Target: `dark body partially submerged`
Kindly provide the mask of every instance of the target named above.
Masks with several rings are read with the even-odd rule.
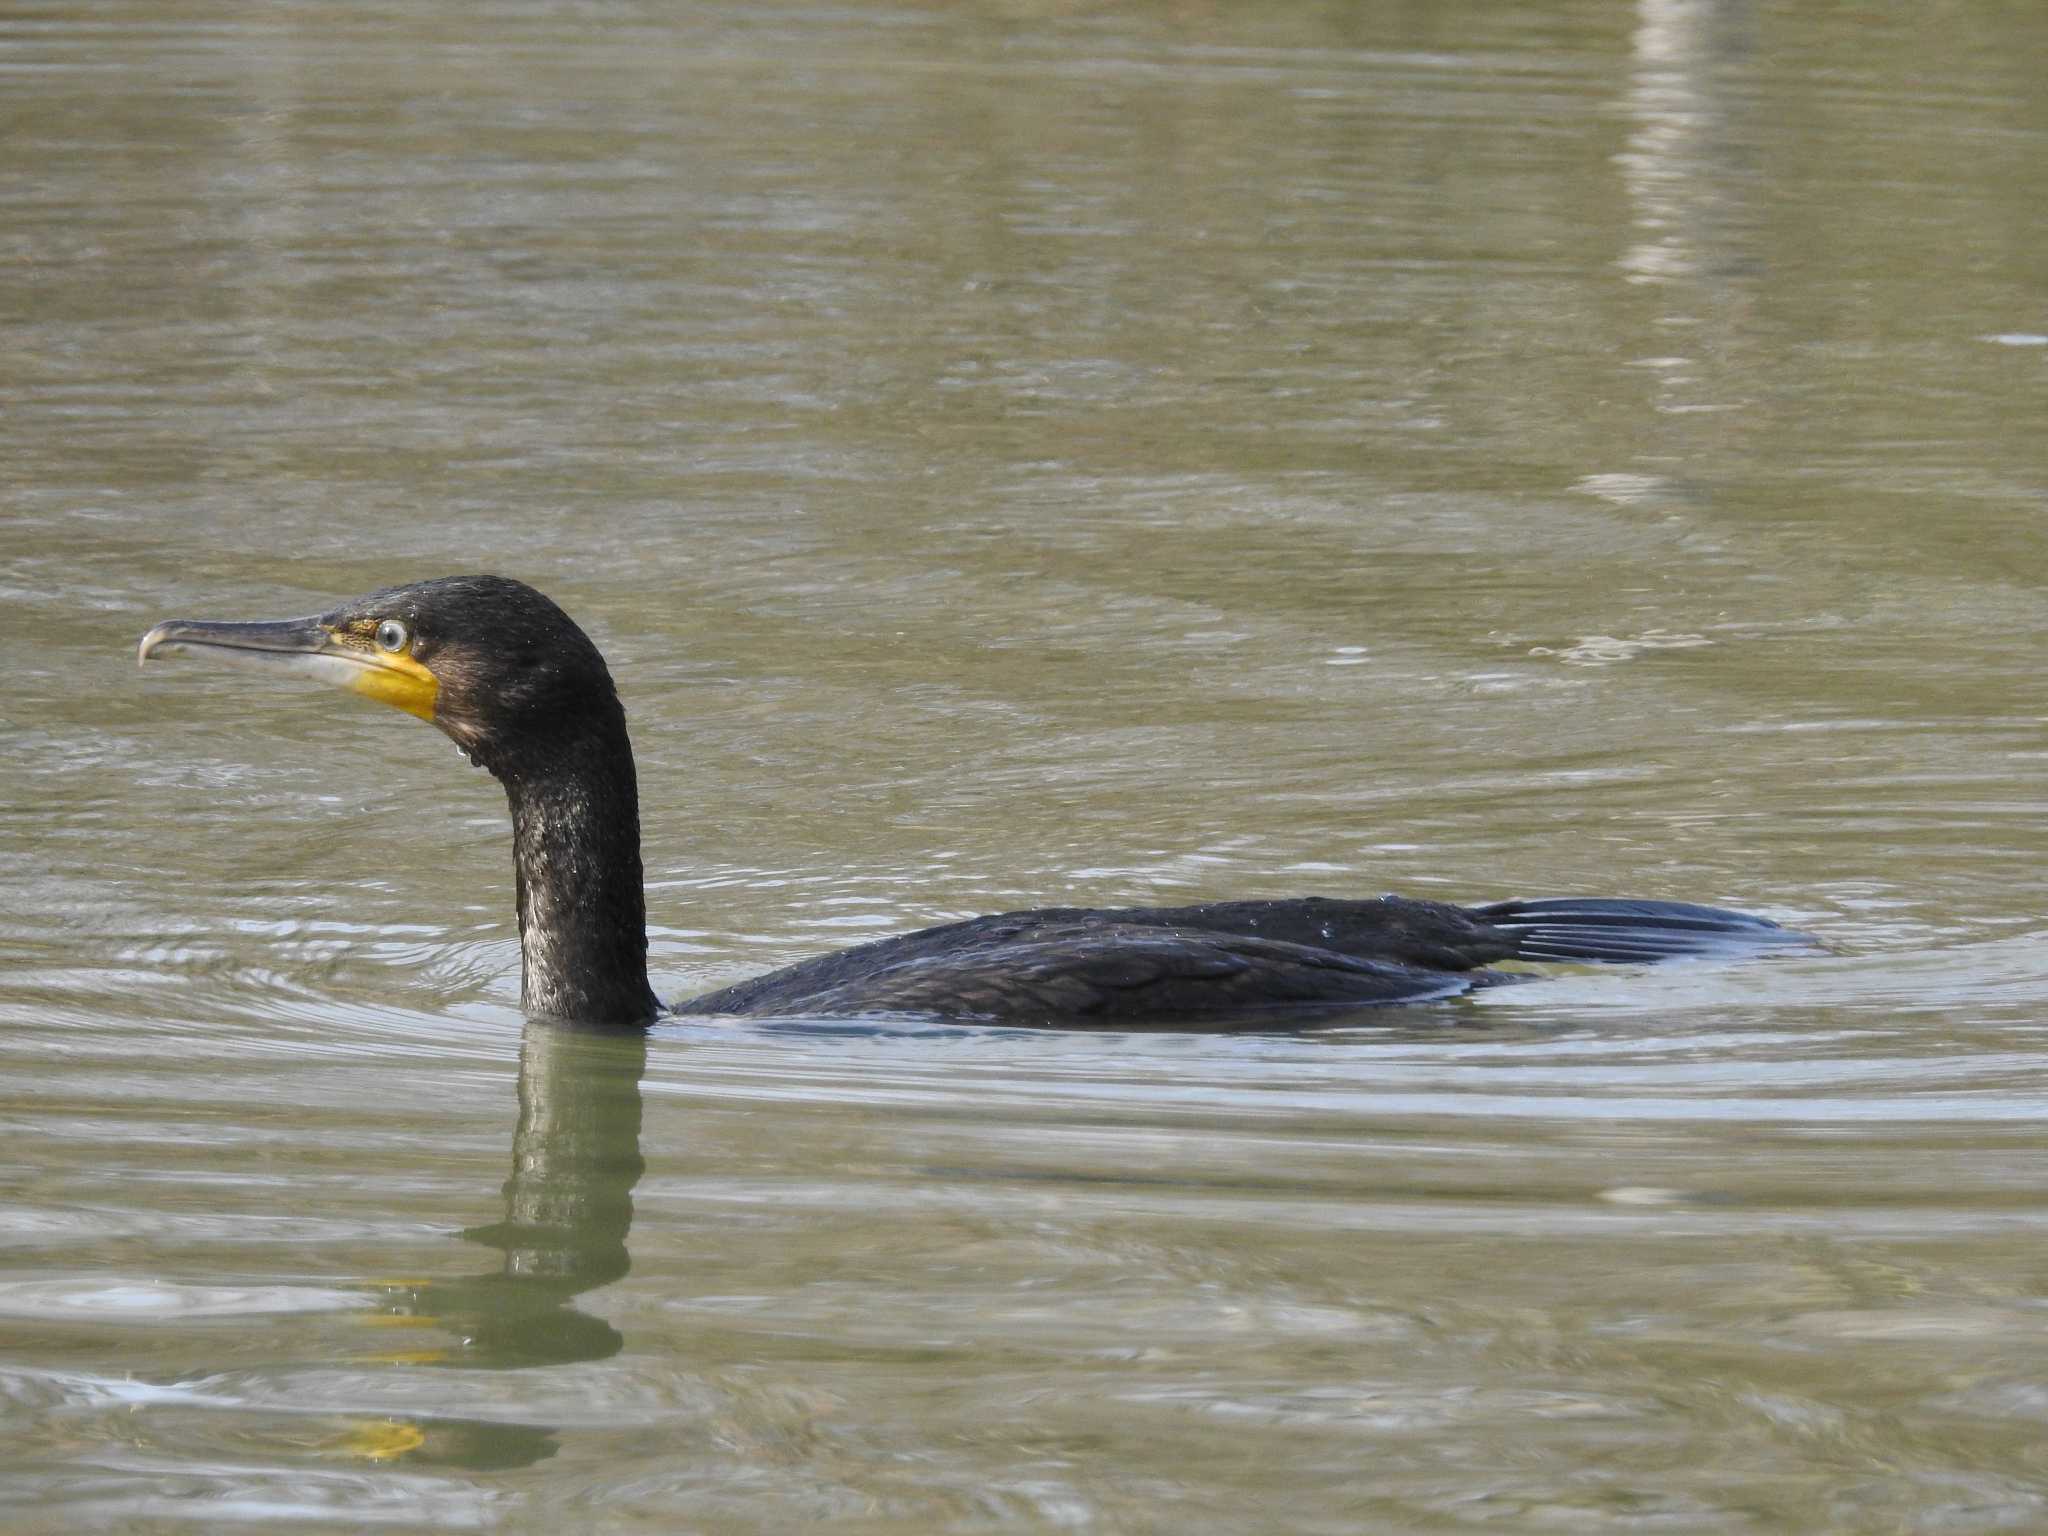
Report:
[[[828,954],[675,1005],[677,1013],[829,1016],[896,1013],[1074,1024],[1173,1022],[1209,1028],[1284,1021],[1286,1016],[1445,998],[1517,977],[1484,967],[1519,960],[1637,963],[1803,943],[1803,936],[1745,914],[1683,903],[1559,900],[1499,903],[1477,909],[1389,896],[1367,901],[1307,898],[1113,910],[1056,908],[980,917]]]
[[[1687,903],[1558,898],[1466,907],[1392,897],[1360,901],[1307,898],[1113,910],[1057,908],[973,918],[822,956],[676,1005],[675,1013],[826,1017],[905,1015],[1055,1027],[1166,1025],[1215,1030],[1312,1022],[1335,1011],[1448,997],[1510,978],[1490,967],[1506,961],[1644,962],[1809,943],[1765,919]],[[566,614],[534,589],[503,578],[472,575],[383,589],[311,618],[270,622],[167,621],[142,639],[141,659],[187,651],[312,676],[427,718],[502,783],[511,809],[524,1002],[533,1012],[590,1023],[644,1025],[662,1010],[646,980],[644,904],[635,769],[623,711],[601,654]]]

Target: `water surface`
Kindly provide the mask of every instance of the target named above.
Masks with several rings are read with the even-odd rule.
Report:
[[[119,1],[0,14],[0,664],[0,1508],[20,1531],[286,1529],[1449,1531],[2030,1530],[2048,1524],[2043,720],[2048,268],[2034,213],[2048,200],[2047,15],[1990,3],[1860,14],[1745,0],[1413,6],[159,6]],[[390,581],[482,567],[534,581],[585,621],[614,662],[640,751],[656,974],[677,997],[836,945],[984,909],[1285,893],[1677,896],[1757,909],[1821,933],[1829,952],[1762,964],[1574,974],[1314,1035],[1220,1039],[698,1021],[620,1042],[521,1020],[502,797],[416,721],[194,665],[134,672],[133,640],[159,617],[297,614]]]

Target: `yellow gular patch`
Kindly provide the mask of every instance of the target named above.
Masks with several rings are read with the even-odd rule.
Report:
[[[409,655],[383,651],[366,637],[351,630],[329,631],[336,645],[346,649],[354,663],[344,685],[357,693],[405,711],[429,722],[433,721],[438,684],[432,672]]]

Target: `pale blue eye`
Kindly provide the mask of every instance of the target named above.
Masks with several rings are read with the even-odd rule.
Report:
[[[406,625],[394,619],[386,619],[379,624],[375,633],[376,644],[386,652],[401,653],[407,648],[410,637]]]

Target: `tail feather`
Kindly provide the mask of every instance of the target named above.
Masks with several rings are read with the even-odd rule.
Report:
[[[1688,903],[1615,899],[1545,898],[1501,902],[1472,909],[1492,925],[1517,936],[1516,959],[1592,963],[1643,964],[1681,957],[1729,956],[1782,947],[1817,947],[1812,937],[1765,919],[1733,911]]]

